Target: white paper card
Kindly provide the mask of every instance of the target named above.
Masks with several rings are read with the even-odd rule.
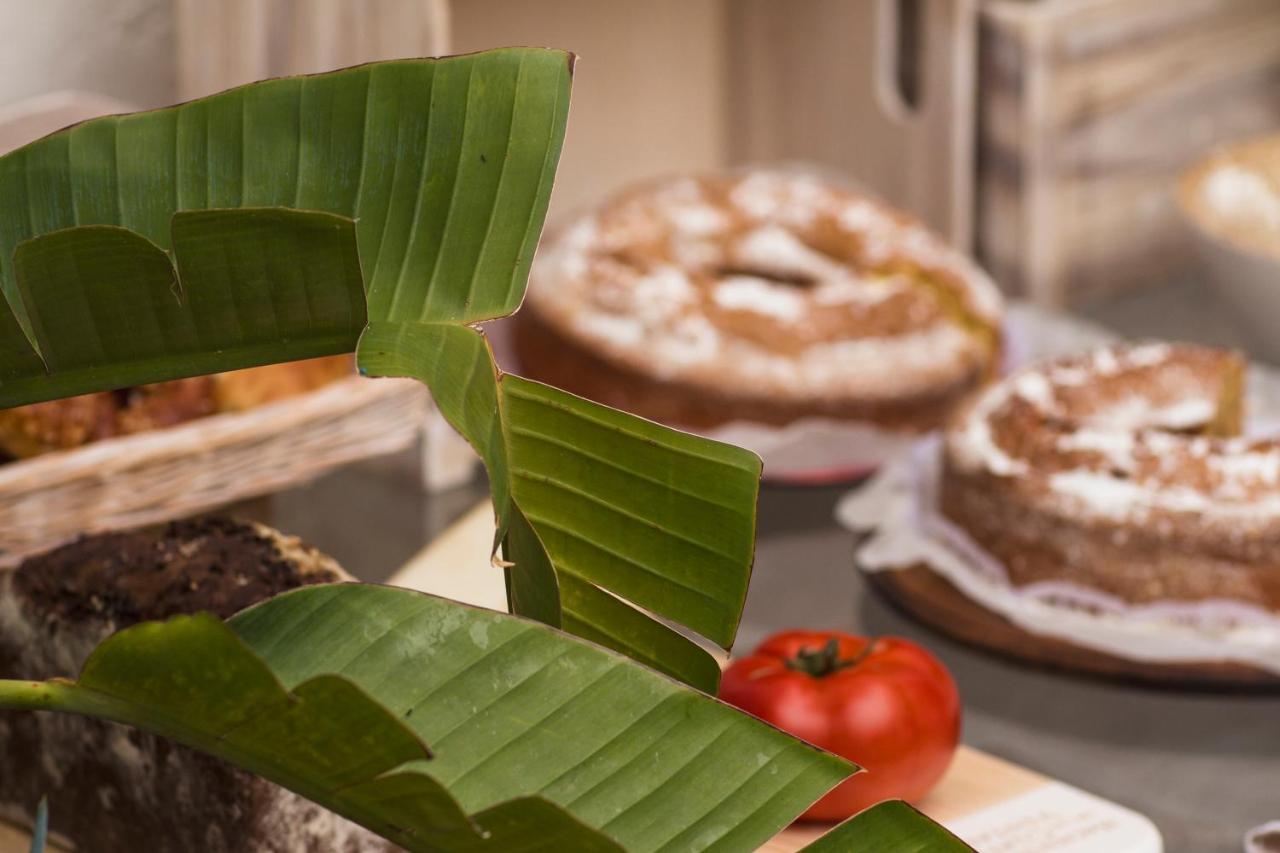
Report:
[[[950,830],[977,850],[987,853],[1095,853],[1102,850],[1111,853],[1161,853],[1163,846],[1162,838],[1153,823],[1142,815],[1063,783],[1051,782],[1015,798],[946,824]]]

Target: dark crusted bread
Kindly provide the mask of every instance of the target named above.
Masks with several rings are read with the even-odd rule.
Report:
[[[350,853],[388,849],[386,844],[359,827],[279,787],[180,745],[124,726],[60,714],[11,712],[0,715],[0,807],[8,817],[29,822],[40,796],[48,796],[52,831],[84,851],[342,851]],[[30,559],[0,576],[0,677],[36,679],[76,675],[91,650],[109,634],[138,622],[204,610],[225,618],[256,602],[297,586],[347,579],[340,567],[322,553],[260,525],[222,519],[200,519],[147,530],[90,536]]]

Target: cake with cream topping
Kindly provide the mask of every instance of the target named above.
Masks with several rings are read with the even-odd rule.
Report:
[[[524,373],[597,401],[668,423],[702,428],[736,420],[783,423],[811,415],[865,421],[887,427],[920,430],[939,426],[961,398],[994,372],[1000,349],[1001,298],[991,281],[973,264],[917,222],[869,198],[802,174],[758,171],[729,176],[680,178],[636,188],[561,229],[539,249],[526,304],[516,319],[516,344]]]
[[[1229,599],[1280,612],[1280,441],[1242,437],[1245,362],[1235,353],[1189,345],[1150,343],[1108,346],[1088,354],[1029,367],[989,387],[968,403],[946,431],[940,510],[1003,566],[1014,586],[1060,582],[1099,591],[1133,604]]]

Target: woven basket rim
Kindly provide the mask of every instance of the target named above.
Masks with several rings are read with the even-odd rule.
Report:
[[[83,446],[49,453],[0,465],[0,493],[33,490],[86,477],[97,479],[109,476],[115,471],[136,467],[140,461],[187,455],[195,459],[211,455],[221,447],[273,435],[310,422],[339,416],[356,409],[399,396],[426,395],[425,387],[413,379],[371,378],[354,375],[334,381],[317,389],[240,412],[222,412],[170,427],[101,440]]]

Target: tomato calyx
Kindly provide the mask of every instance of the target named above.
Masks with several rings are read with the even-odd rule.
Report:
[[[823,678],[845,669],[855,667],[870,655],[876,644],[874,638],[853,658],[840,658],[839,641],[833,637],[826,642],[818,651],[805,647],[800,648],[793,657],[787,658],[784,662],[786,667],[791,670],[805,673],[814,678]]]

